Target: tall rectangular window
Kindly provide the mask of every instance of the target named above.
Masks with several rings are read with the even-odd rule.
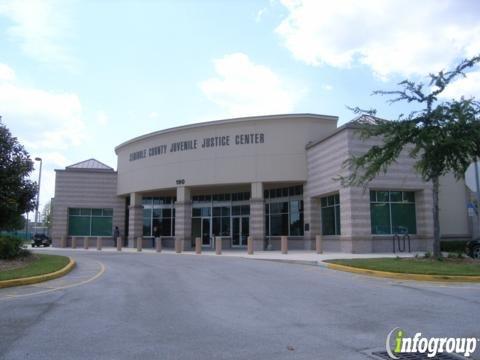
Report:
[[[175,220],[175,211],[174,207],[175,199],[174,197],[143,197],[142,203],[144,208],[143,213],[143,236],[147,237],[170,236],[174,236]]]
[[[321,207],[322,229],[322,235],[341,235],[340,212],[340,207],[339,194],[333,195],[321,198]]]
[[[289,187],[265,190],[264,193],[266,203],[265,206],[265,227],[267,236],[303,236],[304,234],[303,195],[303,185]]]
[[[230,213],[231,208],[228,206],[219,206],[217,207],[213,207],[213,214],[212,223],[213,221],[212,235],[217,236],[230,236]]]
[[[415,193],[406,191],[372,191],[370,193],[371,225],[371,230],[372,234],[401,234],[403,233],[416,234],[416,221],[415,198]]]
[[[113,209],[93,208],[68,208],[68,234],[71,236],[112,236],[112,227]]]

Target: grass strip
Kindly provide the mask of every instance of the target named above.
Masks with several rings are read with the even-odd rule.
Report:
[[[468,259],[449,259],[445,258],[444,260],[416,258],[376,258],[372,259],[353,259],[331,260],[325,262],[358,268],[372,270],[398,273],[435,275],[466,276],[476,276],[480,275],[480,261]]]
[[[70,260],[68,257],[56,255],[36,254],[38,258],[30,263],[24,267],[2,271],[0,271],[0,281],[4,280],[8,280],[24,278],[34,276],[51,273],[61,269],[67,265]]]

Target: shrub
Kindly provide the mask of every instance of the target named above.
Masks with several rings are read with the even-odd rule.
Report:
[[[0,238],[0,259],[10,259],[27,256],[30,253],[25,249],[23,247],[23,240],[19,238],[12,236],[6,235],[2,235]]]
[[[441,241],[440,248],[441,246],[441,251],[446,252],[459,253],[463,253],[465,250],[466,245],[466,241],[462,241],[453,240],[449,241]]]

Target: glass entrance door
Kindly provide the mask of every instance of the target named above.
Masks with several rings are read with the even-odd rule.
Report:
[[[202,246],[212,246],[211,239],[211,218],[207,217],[201,217],[197,218],[192,218],[192,246],[195,247],[195,238],[200,237],[202,240]]]
[[[210,218],[202,218],[202,246],[211,246],[211,233]]]
[[[241,231],[240,242],[240,246],[247,246],[247,241],[249,234],[249,217],[242,217],[241,220]]]
[[[249,217],[248,216],[244,217],[232,217],[232,247],[242,247],[247,246],[247,239],[249,235]]]

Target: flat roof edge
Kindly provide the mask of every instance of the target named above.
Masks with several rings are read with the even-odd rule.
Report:
[[[69,173],[74,172],[78,173],[79,172],[91,173],[96,172],[94,173],[99,173],[116,174],[117,172],[116,170],[112,169],[97,169],[79,168],[67,168],[63,169],[54,169],[55,172],[67,172]]]
[[[294,118],[301,118],[308,117],[321,119],[334,121],[338,121],[338,116],[326,115],[310,113],[295,113],[291,114],[284,114],[268,115],[252,116],[232,118],[223,119],[183,125],[156,131],[135,137],[120,144],[115,147],[114,150],[116,154],[118,150],[125,146],[150,137],[158,135],[165,134],[181,130],[198,128],[204,126],[208,126],[226,124],[238,122],[273,119]]]
[[[310,142],[305,146],[306,150],[312,148],[326,140],[335,136],[343,131],[347,129],[358,129],[359,127],[360,126],[350,123],[346,123],[335,130],[335,131],[328,135],[318,140],[311,142]]]

